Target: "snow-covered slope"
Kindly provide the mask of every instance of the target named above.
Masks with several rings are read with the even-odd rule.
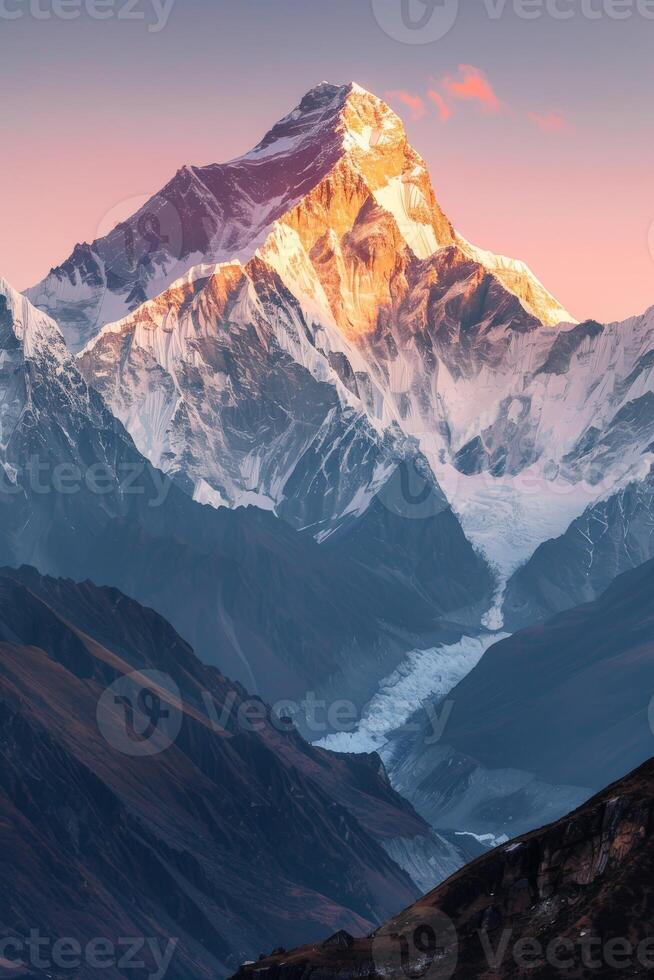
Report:
[[[526,564],[515,571],[508,583],[504,605],[504,617],[509,628],[514,629],[545,619],[555,613],[592,600],[602,593],[617,576],[644,563],[654,557],[654,472],[650,452],[642,463],[647,472],[643,478],[636,477],[606,497],[589,506],[564,532],[540,545]]]
[[[527,264],[520,260],[493,253],[489,250],[481,249],[471,244],[462,235],[457,235],[457,240],[464,252],[495,275],[509,291],[513,292],[520,299],[524,306],[545,324],[554,325],[564,322],[575,322],[566,309],[551,295],[537,278]]]
[[[82,453],[76,437],[83,432],[87,438],[86,451],[98,450],[97,462],[105,465],[109,479],[118,481],[115,460],[102,443],[102,436],[113,427],[129,448],[131,440],[79,374],[56,323],[0,278],[0,464],[2,468],[2,505],[8,508],[19,503],[36,487],[44,498],[52,495],[57,481],[61,478],[55,467],[83,464]],[[19,529],[3,525],[4,538],[11,540]]]

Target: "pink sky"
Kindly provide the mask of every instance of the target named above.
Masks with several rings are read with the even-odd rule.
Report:
[[[176,8],[167,30],[154,36],[129,24],[11,22],[0,34],[0,78],[3,88],[0,272],[19,289],[33,284],[69,255],[75,243],[107,232],[108,215],[120,220],[129,207],[160,188],[183,163],[203,164],[228,159],[248,149],[319,80],[354,80],[387,99],[404,118],[411,141],[427,160],[439,201],[460,232],[480,246],[523,259],[576,318],[619,319],[641,312],[654,303],[654,231],[654,191],[651,47],[642,24],[477,23],[468,7],[454,30],[440,44],[414,47],[389,40],[374,22],[367,3],[280,0],[273,10],[248,0],[229,6],[187,0],[184,12]]]

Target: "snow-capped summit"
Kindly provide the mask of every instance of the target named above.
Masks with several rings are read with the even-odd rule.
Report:
[[[277,123],[253,150],[225,164],[182,167],[167,185],[130,218],[100,240],[77,246],[70,257],[27,293],[31,301],[58,320],[70,349],[76,352],[107,323],[118,320],[146,300],[154,298],[195,265],[250,259],[280,220],[298,231],[309,250],[333,231],[339,238],[352,228],[355,217],[369,198],[394,218],[405,241],[418,258],[425,259],[441,248],[457,245],[465,254],[490,270],[523,305],[546,325],[571,319],[525,266],[479,251],[458,236],[438,204],[423,160],[410,145],[400,119],[384,101],[354,83],[338,86],[323,82],[306,94],[295,109]]]
[[[375,98],[358,86],[350,85],[338,86],[324,81],[307,93],[293,110],[275,124],[266,134],[257,146],[243,157],[238,158],[239,161],[255,158],[260,159],[267,155],[288,154],[310,142],[327,144],[344,131],[344,110],[350,100],[356,95],[367,99]]]

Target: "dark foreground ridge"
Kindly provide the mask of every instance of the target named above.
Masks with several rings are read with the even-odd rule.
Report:
[[[631,977],[650,976],[654,966],[654,759],[560,821],[499,848],[472,863],[367,938],[355,940],[342,930],[324,942],[290,952],[280,952],[240,969],[238,980],[311,980],[426,977],[430,980],[533,977],[540,978]]]
[[[0,893],[0,978],[30,976],[29,969],[44,963],[43,978],[62,974],[77,979],[157,976],[156,955],[168,956],[167,980],[217,979],[234,971],[240,963],[281,941],[291,946],[342,928],[362,935],[414,899],[419,890],[385,851],[387,841],[428,836],[429,828],[390,787],[377,755],[349,757],[310,747],[290,725],[275,727],[264,705],[212,667],[205,667],[164,619],[115,590],[40,576],[34,569],[0,570],[0,844],[3,884]],[[120,969],[127,936],[140,943],[141,970]],[[57,952],[56,943],[69,939],[84,955]],[[36,934],[46,945],[29,951],[28,938]],[[96,966],[98,941],[104,942],[103,969]],[[152,729],[134,721],[141,709]],[[247,706],[253,725],[243,722],[241,706]],[[106,955],[106,943],[121,956]]]

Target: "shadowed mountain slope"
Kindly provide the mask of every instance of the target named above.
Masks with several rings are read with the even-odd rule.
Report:
[[[395,839],[446,852],[414,810],[391,789],[377,756],[348,757],[309,747],[289,723],[275,718],[265,704],[199,661],[165,620],[114,590],[43,577],[30,567],[0,572],[0,801],[4,883],[0,909],[2,935],[25,938],[33,928],[50,937],[74,937],[83,944],[95,937],[141,936],[179,939],[168,975],[176,980],[221,976],[281,936],[285,942],[299,942],[338,927],[362,933],[416,895],[416,886],[384,850]],[[87,968],[78,977],[96,975]]]

